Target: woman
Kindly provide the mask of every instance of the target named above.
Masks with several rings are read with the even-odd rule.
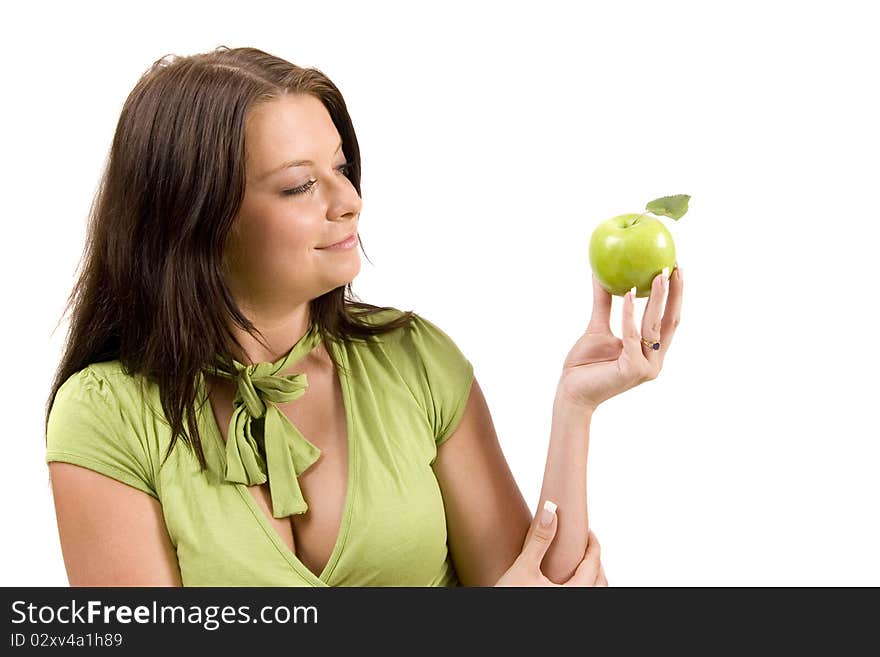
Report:
[[[47,406],[47,454],[64,559],[71,585],[244,586],[607,585],[594,536],[588,531],[585,474],[590,417],[601,401],[657,375],[679,318],[681,271],[673,275],[661,326],[660,313],[666,278],[657,276],[643,321],[646,337],[663,345],[657,352],[640,345],[631,298],[625,300],[623,342],[608,327],[611,298],[595,281],[592,323],[566,359],[559,384],[541,500],[557,501],[534,521],[501,453],[488,409],[469,362],[442,329],[416,314],[354,301],[345,295],[359,270],[360,160],[357,139],[341,93],[319,70],[303,69],[254,48],[220,48],[210,54],[159,59],[138,82],[123,108],[92,214],[83,268],[73,293],[70,332]]]

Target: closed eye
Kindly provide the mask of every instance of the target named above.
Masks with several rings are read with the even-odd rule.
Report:
[[[282,191],[283,195],[288,196],[299,195],[305,193],[311,193],[314,187],[316,180],[309,180],[308,182],[298,187]],[[338,171],[347,176],[353,165],[351,162],[347,162],[335,168]]]

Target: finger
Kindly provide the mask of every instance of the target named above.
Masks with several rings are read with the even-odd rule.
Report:
[[[608,581],[604,570],[604,566],[600,564],[599,572],[597,580],[597,586],[608,587]]]
[[[654,278],[648,302],[643,316],[641,334],[644,339],[641,343],[643,351],[654,372],[659,371],[661,361],[659,351],[662,345],[661,340],[661,315],[664,306],[667,286],[667,278],[669,268],[665,267],[662,272]],[[651,346],[645,344],[646,340]]]
[[[676,266],[669,280],[668,291],[668,296],[664,313],[661,324],[661,350],[660,348],[661,361],[668,350],[680,321],[681,310],[683,294],[683,279],[680,267]]]
[[[634,315],[636,289],[632,288],[624,297],[624,303],[622,313],[623,350],[629,361],[637,372],[646,372],[649,365],[642,349],[640,334],[635,322]]]
[[[522,551],[522,555],[529,564],[540,570],[541,563],[556,533],[557,525],[556,504],[550,500],[546,500],[542,509],[536,516],[531,535],[527,540]],[[549,524],[544,524],[545,520],[549,520]]]
[[[590,530],[588,534],[588,542],[584,558],[572,576],[565,584],[565,586],[588,587],[596,586],[599,570],[601,566],[600,559],[600,545],[594,533]]]
[[[612,298],[610,293],[604,289],[594,275],[592,276],[593,298],[593,302],[592,315],[589,323],[588,330],[611,332],[610,325],[610,314],[612,302]]]

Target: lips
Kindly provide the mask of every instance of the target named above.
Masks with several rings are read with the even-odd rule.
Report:
[[[357,231],[355,231],[337,242],[323,247],[316,247],[319,249],[323,249],[340,244],[347,241],[356,235]]]

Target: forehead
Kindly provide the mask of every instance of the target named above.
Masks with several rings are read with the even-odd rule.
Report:
[[[317,161],[332,154],[333,147],[339,142],[339,134],[327,110],[319,99],[311,95],[299,94],[285,96],[260,104],[251,111],[246,126],[247,165],[251,174],[257,175],[275,168],[285,161],[295,159],[309,159]]]

